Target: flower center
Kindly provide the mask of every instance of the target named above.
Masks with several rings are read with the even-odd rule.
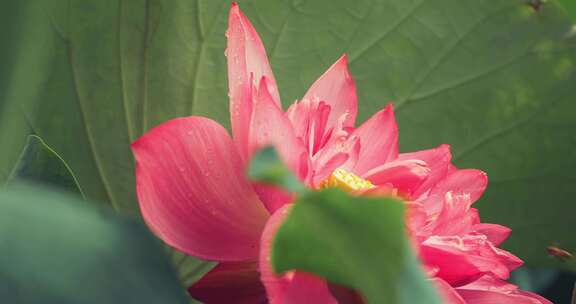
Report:
[[[373,188],[374,186],[371,182],[358,176],[343,169],[338,169],[334,170],[332,174],[320,183],[320,189],[333,188],[337,188],[342,190],[346,192],[351,192],[360,190],[364,190]]]

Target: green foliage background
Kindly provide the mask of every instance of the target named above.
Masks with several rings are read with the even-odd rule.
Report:
[[[514,233],[505,246],[532,265],[576,270],[576,261],[562,262],[546,256],[545,247],[554,244],[576,252],[576,239],[573,234],[576,192],[574,170],[576,166],[576,72],[575,31],[572,22],[556,1],[547,1],[537,11],[523,0],[358,0],[273,1],[245,0],[240,5],[262,36],[280,87],[284,106],[301,96],[309,85],[342,53],[349,53],[352,73],[358,84],[360,119],[364,120],[388,102],[394,102],[400,130],[401,151],[426,149],[444,143],[452,144],[455,163],[459,166],[484,169],[490,177],[490,185],[482,201],[478,203],[484,221],[512,226]],[[178,116],[204,115],[228,125],[227,89],[224,50],[228,0],[43,0],[3,1],[0,5],[0,40],[0,180],[5,180],[13,170],[29,134],[38,134],[68,163],[88,199],[110,204],[122,214],[138,215],[134,191],[133,161],[128,144],[154,125]]]

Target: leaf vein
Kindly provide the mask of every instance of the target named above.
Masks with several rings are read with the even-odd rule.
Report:
[[[488,20],[498,14],[508,11],[512,6],[507,6],[502,9],[497,11],[495,14],[488,14],[481,18],[474,24],[463,34],[459,37],[439,56],[437,60],[433,62],[417,81],[414,82],[414,86],[410,89],[405,98],[401,99],[397,104],[396,111],[399,111],[412,97],[421,87],[426,81],[449,57],[467,37],[471,34]]]
[[[126,121],[126,126],[127,132],[130,142],[132,142],[135,140],[136,136],[129,109],[127,104],[128,100],[125,75],[123,67],[124,63],[122,51],[122,30],[121,26],[123,17],[123,0],[118,0],[118,17],[117,21],[118,31],[117,36],[119,64],[119,68],[121,91],[121,98]]]
[[[101,180],[105,189],[108,198],[112,206],[116,209],[118,209],[117,203],[107,179],[106,180],[100,158],[95,150],[95,144],[93,136],[89,129],[87,116],[83,106],[79,83],[74,59],[72,43],[70,40],[65,41],[67,57],[71,75],[75,97],[75,98],[78,103],[85,131],[90,148],[91,153]]]
[[[415,12],[425,3],[425,0],[421,0],[414,5],[414,6],[409,9],[407,13],[400,17],[397,22],[392,25],[389,29],[375,39],[371,41],[365,45],[357,52],[353,54],[349,54],[349,62],[350,64],[359,58],[378,43],[384,39],[395,30],[400,26]]]
[[[546,104],[542,104],[530,115],[524,119],[515,122],[506,127],[496,131],[484,137],[483,137],[464,148],[458,153],[454,157],[454,161],[457,161],[472,151],[496,139],[501,136],[505,135],[517,128],[522,126],[525,124],[531,122],[535,118],[542,114],[542,110],[546,108],[551,109],[568,95],[563,95]]]

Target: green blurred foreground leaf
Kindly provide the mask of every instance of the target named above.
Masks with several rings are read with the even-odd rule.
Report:
[[[9,182],[12,183],[24,180],[29,182],[33,182],[59,188],[62,190],[83,195],[80,187],[72,172],[64,160],[39,137],[35,135],[28,136],[28,141],[24,149],[9,178]]]
[[[251,161],[248,172],[250,178],[259,182],[280,186],[293,192],[298,193],[307,190],[280,160],[278,154],[273,147],[267,147],[258,152]]]
[[[36,183],[42,185],[46,185],[74,193],[83,194],[73,173],[62,158],[53,150],[39,137],[34,134],[28,137],[28,142],[8,181],[9,184],[17,184],[23,181]],[[204,261],[185,255],[166,245],[164,245],[166,253],[172,262],[184,289],[190,286],[216,265],[216,263]]]
[[[46,303],[84,303],[88,304],[115,303],[187,303],[187,298],[158,243],[142,225],[107,212],[90,208],[85,204],[79,204],[76,199],[65,195],[28,187],[14,187],[0,193],[0,262],[0,298],[2,302],[27,304]]]
[[[420,269],[419,262],[414,256],[409,247],[404,224],[404,207],[402,202],[389,198],[363,197],[354,197],[335,189],[331,189],[320,192],[309,192],[301,196],[293,206],[288,217],[278,230],[273,246],[272,262],[276,270],[280,272],[296,269],[317,274],[332,281],[355,289],[361,292],[369,303],[393,303],[402,304],[425,303],[441,303],[436,294]]]

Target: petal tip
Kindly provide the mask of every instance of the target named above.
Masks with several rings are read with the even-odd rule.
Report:
[[[393,113],[394,111],[394,106],[393,102],[389,102],[385,107],[384,112],[385,112],[389,113],[387,112]]]
[[[486,172],[479,170],[478,171],[478,175],[480,179],[481,179],[483,184],[486,185],[488,184],[488,176]]]
[[[442,156],[442,160],[446,161],[444,162],[448,162],[450,161],[452,157],[451,150],[452,150],[451,145],[447,144],[442,144],[436,148]]]

